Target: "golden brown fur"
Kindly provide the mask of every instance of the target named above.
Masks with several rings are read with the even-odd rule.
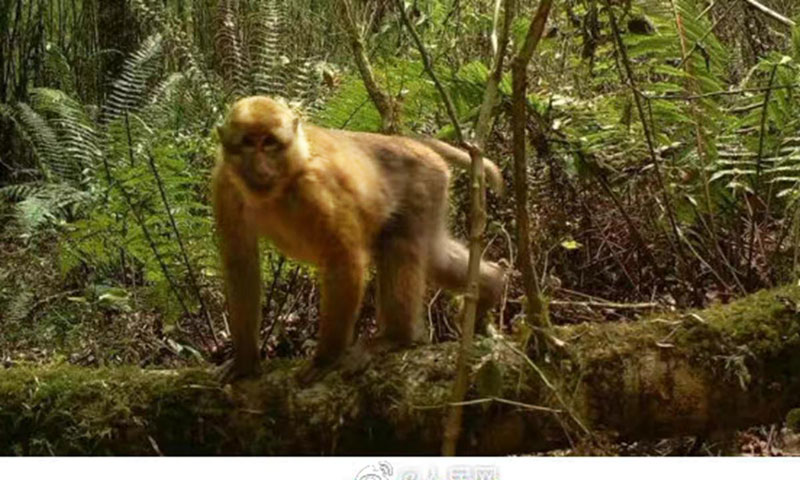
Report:
[[[442,142],[326,129],[302,124],[285,105],[264,97],[248,97],[236,103],[220,133],[223,146],[212,180],[213,202],[220,240],[235,355],[222,373],[225,380],[257,372],[259,361],[257,342],[260,317],[260,278],[257,243],[258,237],[268,237],[286,255],[318,266],[322,297],[318,347],[305,379],[312,379],[317,369],[334,364],[350,344],[365,285],[367,269],[372,262],[377,267],[378,317],[381,338],[394,345],[406,346],[418,340],[426,277],[449,289],[462,290],[466,287],[467,250],[448,236],[445,226],[449,172],[446,160],[466,166],[469,155]],[[504,273],[496,265],[484,262],[481,267],[481,311],[487,310],[498,299]],[[484,160],[491,184],[501,183],[496,165]]]

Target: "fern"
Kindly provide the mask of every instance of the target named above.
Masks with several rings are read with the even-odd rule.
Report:
[[[4,201],[15,204],[15,219],[21,228],[21,233],[25,235],[33,235],[39,228],[59,223],[62,218],[75,218],[88,206],[91,199],[90,195],[68,184],[60,183],[40,183],[32,182],[7,186],[0,188],[0,202]]]
[[[72,173],[69,178],[77,179],[84,169],[97,166],[101,155],[100,144],[95,125],[86,112],[83,106],[63,92],[58,90],[41,88],[32,90],[31,95],[37,111],[47,116],[50,124],[57,134],[62,157],[71,165],[70,169]]]
[[[32,105],[20,103],[13,116],[21,136],[27,140],[38,160],[43,177],[49,181],[77,184],[81,181],[82,173],[86,168],[95,165],[100,156],[99,142],[92,122],[81,105],[63,92],[51,89],[34,89],[31,91]]]
[[[19,103],[14,116],[21,137],[27,140],[32,149],[40,167],[40,171],[45,179],[52,180],[71,176],[74,172],[69,164],[65,164],[60,156],[60,150],[56,134],[54,130],[41,115],[28,105],[24,103]]]
[[[28,182],[24,183],[19,183],[0,187],[0,200],[9,203],[13,203],[21,201],[29,197],[34,195],[42,189],[44,184],[37,182]]]
[[[286,11],[282,2],[278,0],[258,0],[254,6],[254,11],[249,18],[247,33],[248,46],[252,60],[253,86],[254,93],[289,98],[289,93],[286,89],[287,81],[287,73],[284,67],[291,62],[284,52],[290,51],[282,40],[286,38],[284,23],[286,16]]]
[[[154,76],[161,71],[162,36],[157,33],[144,40],[139,49],[126,59],[120,77],[113,83],[112,90],[103,109],[102,122],[107,124],[123,116],[128,112],[135,112],[144,104],[147,94],[153,83]]]
[[[239,96],[246,92],[247,81],[245,77],[245,68],[246,60],[243,52],[238,24],[238,0],[220,0],[217,7],[217,27],[215,39],[215,47],[219,68],[222,73],[226,87],[235,95]]]
[[[345,128],[353,130],[370,131],[377,131],[381,125],[380,115],[370,100],[367,92],[359,76],[349,76],[344,78],[338,90],[326,104],[324,108],[316,114],[315,120],[322,125],[333,128]]]
[[[45,48],[45,59],[44,63],[45,71],[50,80],[49,84],[73,97],[77,95],[76,83],[73,70],[63,51],[55,44],[48,43]]]
[[[760,189],[758,194],[773,194],[778,198],[797,198],[800,184],[800,147],[797,142],[800,131],[800,123],[797,118],[800,108],[794,86],[800,85],[800,65],[791,57],[775,54],[761,60],[745,85],[765,89],[752,95],[743,96],[734,104],[732,111],[741,112],[739,120],[733,123],[726,135],[720,138],[720,160],[715,167],[714,180],[723,182],[733,191],[744,190],[752,192],[762,184],[773,185],[768,190]]]

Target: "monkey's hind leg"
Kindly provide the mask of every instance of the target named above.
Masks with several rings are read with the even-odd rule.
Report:
[[[342,371],[347,377],[361,373],[367,367],[375,356],[386,352],[409,347],[415,344],[428,341],[421,321],[425,283],[427,254],[426,243],[420,239],[414,239],[398,236],[397,231],[385,235],[378,241],[376,258],[377,312],[378,333],[374,338],[360,339],[342,361]]]
[[[427,340],[422,322],[423,304],[426,282],[429,241],[421,233],[398,234],[396,232],[381,239],[376,262],[377,270],[377,312],[379,331],[378,337],[373,343],[373,349],[405,348]]]
[[[356,321],[365,288],[365,273],[367,264],[366,255],[349,260],[343,260],[321,270],[321,316],[316,351],[310,362],[299,371],[296,378],[301,385],[307,385],[320,379],[337,366],[347,348],[351,345]]]
[[[469,250],[463,245],[450,237],[445,236],[437,243],[431,259],[431,276],[433,281],[444,288],[457,292],[465,292],[468,286],[468,272]],[[505,272],[503,268],[493,262],[481,261],[479,277],[479,295],[476,316],[476,333],[485,333],[486,327],[486,313],[500,300],[505,280]],[[463,309],[460,315],[463,320]]]

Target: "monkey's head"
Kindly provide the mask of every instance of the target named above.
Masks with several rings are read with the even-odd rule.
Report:
[[[299,119],[286,104],[263,96],[252,96],[237,101],[232,108],[223,126],[219,127],[218,132],[222,145],[223,160],[233,166],[249,188],[255,191],[268,191],[280,180],[289,175],[308,159],[308,146]]]

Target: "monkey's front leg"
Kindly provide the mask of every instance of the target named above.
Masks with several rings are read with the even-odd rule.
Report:
[[[258,342],[260,318],[261,280],[257,237],[253,228],[245,221],[241,199],[230,186],[223,182],[224,177],[217,176],[214,185],[214,198],[215,216],[219,236],[226,297],[229,314],[229,322],[234,348],[234,357],[219,368],[217,376],[221,382],[228,383],[242,377],[254,375],[260,372],[260,359]]]
[[[254,239],[240,244],[233,252],[223,247],[223,262],[225,273],[226,294],[229,313],[229,325],[233,341],[234,357],[221,366],[218,375],[221,382],[228,383],[238,379],[260,373],[260,359],[258,342],[260,319],[260,274],[257,241]]]
[[[337,365],[343,354],[352,343],[354,329],[364,292],[365,284],[366,255],[357,255],[353,258],[337,262],[321,270],[321,315],[316,352],[308,364],[300,370],[296,377],[301,384],[308,384],[320,379]]]

